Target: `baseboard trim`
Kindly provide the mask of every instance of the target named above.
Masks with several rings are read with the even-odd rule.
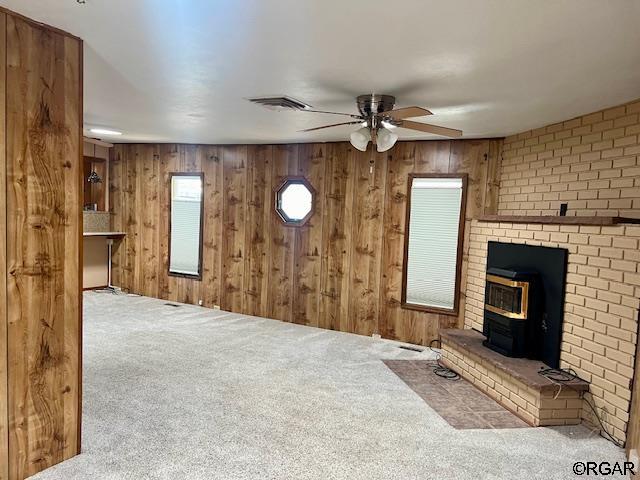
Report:
[[[83,291],[98,290],[107,288],[107,285],[103,285],[101,286],[89,287],[83,288]]]

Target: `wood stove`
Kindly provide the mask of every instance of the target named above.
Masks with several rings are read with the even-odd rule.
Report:
[[[568,250],[561,248],[489,241],[488,245],[483,333],[487,336],[486,346],[505,355],[525,357],[541,361],[550,367],[559,368],[566,281]]]
[[[543,313],[544,299],[538,272],[513,269],[488,268],[486,278],[483,333],[487,338],[483,344],[489,348],[509,357],[525,357],[535,359],[541,359],[543,331],[544,330]]]

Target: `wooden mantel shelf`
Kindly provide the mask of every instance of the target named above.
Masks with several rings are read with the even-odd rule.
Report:
[[[609,216],[521,216],[499,215],[485,215],[477,218],[478,222],[507,223],[534,224],[578,225],[611,226],[621,224],[640,224],[640,218],[615,217]]]

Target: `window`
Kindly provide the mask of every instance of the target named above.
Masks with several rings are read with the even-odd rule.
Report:
[[[405,238],[405,254],[403,276],[403,294],[402,303],[405,308],[457,315],[458,309],[459,283],[463,237],[466,182],[466,175],[443,175],[410,175],[407,208],[407,234]]]
[[[172,173],[170,185],[171,191],[170,216],[170,241],[169,274],[173,275],[201,279],[202,228],[203,216],[203,173]]]
[[[309,219],[312,216],[315,196],[315,192],[313,188],[307,180],[301,177],[288,177],[280,186],[276,191],[276,211],[279,217],[285,224],[296,226],[304,225]]]

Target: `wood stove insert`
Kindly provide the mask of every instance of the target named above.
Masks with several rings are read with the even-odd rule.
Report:
[[[544,302],[538,273],[511,269],[489,268],[487,272],[485,289],[484,324],[483,332],[487,338],[484,345],[504,355],[512,357],[524,357],[536,359],[541,358],[541,343],[542,339],[541,330],[543,326],[542,316]]]
[[[483,332],[486,337],[485,346],[506,356],[527,358],[542,361],[551,368],[558,368],[564,311],[564,300],[568,253],[566,249],[497,242],[489,242],[487,261]]]

